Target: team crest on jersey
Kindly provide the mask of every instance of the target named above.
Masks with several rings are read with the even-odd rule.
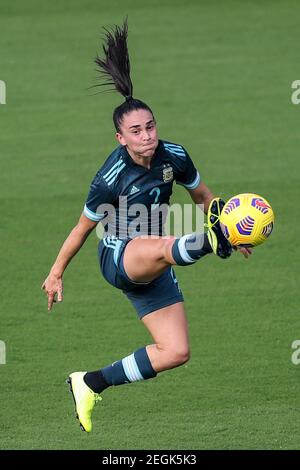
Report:
[[[173,180],[173,170],[172,166],[168,165],[165,165],[163,169],[163,181],[165,182],[169,182]]]

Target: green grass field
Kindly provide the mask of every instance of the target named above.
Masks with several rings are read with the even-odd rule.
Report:
[[[299,2],[290,0],[260,1],[207,1],[154,0],[145,3],[132,0],[15,1],[2,0],[0,8],[0,34],[1,38],[0,79],[6,82],[6,105],[0,105],[1,289],[0,339],[6,342],[6,365],[0,365],[0,449],[300,449],[299,366],[291,364],[292,342],[300,338],[298,229],[299,225],[299,129],[300,107],[291,103],[291,82],[300,78],[299,55]],[[64,381],[70,372],[77,370],[95,370],[127,355],[151,340],[124,295],[107,284],[100,274],[97,261],[97,238],[94,232],[64,274],[65,300],[48,315],[45,297],[40,288],[64,240],[80,215],[93,176],[115,144],[111,116],[113,108],[122,101],[117,94],[94,94],[87,88],[97,82],[93,58],[100,50],[101,26],[120,22],[127,13],[129,17],[129,40],[135,96],[146,101],[155,111],[161,138],[183,144],[192,156],[205,182],[214,192],[226,198],[240,192],[254,192],[264,195],[272,203],[276,216],[275,231],[266,245],[257,248],[248,262],[236,253],[227,263],[209,256],[192,267],[175,269],[185,297],[190,329],[192,356],[187,365],[162,374],[154,380],[107,390],[94,413],[94,429],[90,436],[82,433],[74,417],[73,404]],[[175,186],[173,202],[189,202],[188,193]]]

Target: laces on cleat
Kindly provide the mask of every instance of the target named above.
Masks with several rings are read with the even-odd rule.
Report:
[[[94,394],[95,403],[102,401],[102,397],[98,394]]]
[[[231,255],[232,251],[232,247],[228,241],[225,237],[221,229],[219,219],[220,216],[225,203],[222,199],[216,198],[211,201],[208,211],[208,224],[205,224],[208,228],[209,241],[215,254],[223,259],[227,258]]]

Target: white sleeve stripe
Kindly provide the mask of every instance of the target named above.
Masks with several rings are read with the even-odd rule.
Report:
[[[197,170],[197,175],[195,179],[192,183],[186,184],[178,181],[177,184],[179,184],[183,186],[188,189],[196,189],[198,186],[200,182],[200,175],[198,171]]]
[[[99,221],[103,218],[104,214],[97,214],[88,209],[86,205],[85,204],[83,212],[85,216],[94,221]]]

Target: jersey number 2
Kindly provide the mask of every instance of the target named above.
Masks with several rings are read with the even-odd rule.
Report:
[[[158,187],[154,187],[149,193],[150,196],[154,194],[155,194],[155,197],[153,205],[152,203],[151,206],[151,211],[155,210],[159,205],[158,201],[160,194],[160,189]]]

